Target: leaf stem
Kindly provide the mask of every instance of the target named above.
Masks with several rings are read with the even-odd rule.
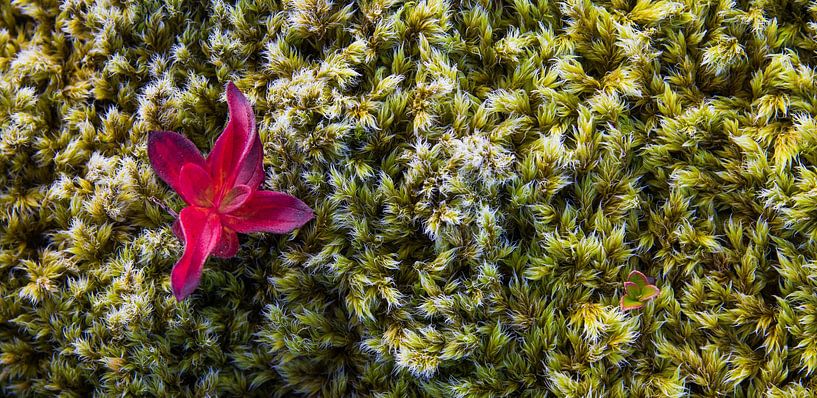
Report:
[[[170,208],[163,202],[159,199],[154,196],[150,196],[149,200],[163,209],[175,218],[178,218],[178,213],[173,210]]]

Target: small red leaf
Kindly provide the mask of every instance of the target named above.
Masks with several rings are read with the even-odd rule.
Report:
[[[214,191],[209,173],[202,166],[192,163],[188,163],[183,166],[180,173],[178,193],[187,204],[202,207],[213,207]]]
[[[254,141],[252,146],[240,165],[238,174],[234,183],[237,184],[249,186],[252,190],[256,190],[260,186],[264,179],[263,158],[263,147],[259,135],[254,132]]]
[[[244,205],[230,213],[221,215],[225,225],[240,233],[264,232],[281,233],[287,233],[302,226],[313,218],[313,212],[307,205],[297,198],[281,192],[261,191],[256,191]]]
[[[186,164],[191,163],[203,166],[205,165],[205,160],[199,151],[192,142],[183,136],[177,133],[168,131],[159,131],[149,133],[148,140],[148,156],[154,170],[158,176],[176,191],[179,190],[180,183],[179,178],[182,167]]]
[[[233,189],[226,193],[219,207],[219,212],[223,214],[230,213],[240,208],[249,200],[253,193],[253,190],[249,187],[245,185],[236,185]]]
[[[183,255],[174,266],[171,273],[171,285],[174,296],[180,301],[190,295],[199,284],[204,262],[214,249],[220,238],[222,227],[219,221],[218,215],[206,209],[194,207],[187,207],[180,212],[180,223],[185,241],[185,247]]]
[[[236,232],[228,228],[223,228],[221,234],[219,241],[214,249],[212,256],[219,258],[230,258],[236,255],[240,246]]]
[[[167,132],[152,133],[149,138],[148,150],[151,162],[158,175],[170,185],[190,206],[183,209],[171,230],[185,245],[184,253],[171,271],[171,283],[175,297],[179,300],[185,299],[198,285],[204,263],[210,255],[225,258],[233,257],[240,247],[237,233],[263,232],[286,233],[302,226],[314,217],[311,209],[299,199],[284,193],[257,190],[264,178],[262,143],[255,129],[254,114],[249,102],[231,82],[227,84],[227,96],[229,120],[206,161],[191,142],[177,133]]]
[[[229,121],[223,132],[216,141],[212,150],[207,159],[207,165],[214,182],[219,191],[223,193],[233,188],[239,177],[248,180],[238,182],[243,184],[256,181],[260,182],[258,174],[258,168],[262,167],[262,157],[260,143],[255,130],[255,122],[253,110],[249,102],[231,81],[227,86],[227,100],[229,115]],[[261,170],[261,178],[263,178],[263,170]]]

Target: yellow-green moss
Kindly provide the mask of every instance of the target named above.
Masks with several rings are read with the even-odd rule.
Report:
[[[144,0],[0,0],[0,396],[95,396],[555,397],[811,397],[817,390],[817,102],[817,2],[804,0],[415,1],[371,0],[346,4],[324,0],[202,2]],[[182,249],[169,229],[172,219],[151,198],[179,207],[181,201],[153,175],[146,157],[146,133],[157,129],[180,131],[206,151],[225,124],[224,83],[232,79],[253,102],[264,147],[268,189],[294,193],[316,210],[316,220],[290,235],[246,235],[236,259],[208,261],[200,287],[190,299],[178,304],[169,292],[169,270]],[[623,281],[633,268],[655,277],[661,294],[642,309],[622,313],[618,306]]]

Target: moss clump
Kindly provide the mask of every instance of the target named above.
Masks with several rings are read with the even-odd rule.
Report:
[[[213,2],[67,0],[63,1],[0,0],[0,353],[0,396],[211,396],[656,397],[669,396],[808,397],[817,390],[817,141],[817,5],[812,1],[531,0],[462,2],[369,0],[347,5],[323,0]],[[224,125],[223,84],[233,79],[254,103],[265,154],[268,189],[291,192],[316,210],[316,221],[288,236],[257,235],[244,239],[237,259],[209,261],[197,293],[178,305],[169,291],[169,269],[182,250],[170,231],[171,218],[151,198],[179,207],[181,202],[149,169],[145,145],[149,130],[178,130],[206,150]],[[618,307],[623,282],[633,268],[655,277],[661,295],[640,309],[624,313]]]

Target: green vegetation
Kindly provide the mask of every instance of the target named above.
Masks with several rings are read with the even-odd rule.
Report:
[[[0,0],[0,396],[86,396],[557,397],[812,397],[817,389],[817,66],[817,2],[810,0],[609,0],[421,1],[365,0],[350,5],[324,0],[197,2],[146,0]],[[266,189],[291,193],[315,209],[315,220],[288,235],[246,235],[235,259],[209,259],[198,290],[179,304],[170,293],[169,270],[183,249],[171,231],[172,218],[157,202],[178,210],[183,202],[151,171],[145,147],[149,130],[177,130],[207,152],[225,124],[224,83],[233,80],[253,104],[265,153]],[[661,293],[639,309],[620,310],[623,283],[633,269],[653,277]]]

